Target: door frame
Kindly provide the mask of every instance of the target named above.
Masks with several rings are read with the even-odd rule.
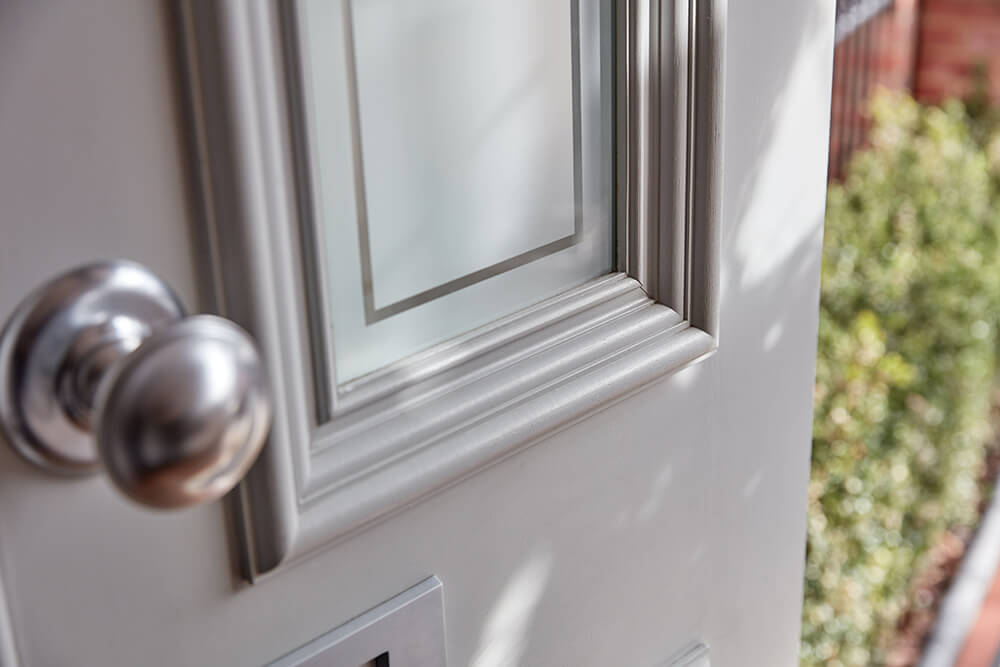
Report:
[[[363,386],[339,387],[331,379],[315,248],[310,178],[301,112],[293,3],[184,0],[179,11],[198,211],[203,221],[203,273],[212,277],[215,310],[245,326],[259,341],[276,395],[273,434],[258,463],[233,495],[243,573],[250,581],[353,535],[678,370],[712,354],[718,346],[719,269],[725,0],[687,0],[661,16],[656,0],[616,2],[617,264],[619,271],[479,329],[391,367]]]

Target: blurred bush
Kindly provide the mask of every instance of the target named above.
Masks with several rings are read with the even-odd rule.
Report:
[[[978,478],[991,436],[989,413],[1000,318],[1000,211],[997,182],[1000,142],[986,113],[973,118],[960,102],[925,108],[906,96],[883,94],[873,103],[871,145],[854,156],[844,183],[829,187],[822,280],[803,624],[802,665],[884,665],[888,645],[899,619],[911,601],[912,579],[928,550],[947,528],[970,526],[977,520]]]

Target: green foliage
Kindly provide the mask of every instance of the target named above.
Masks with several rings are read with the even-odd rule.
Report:
[[[854,156],[845,183],[829,187],[822,282],[802,644],[802,665],[848,666],[885,664],[887,643],[909,601],[913,576],[927,550],[945,529],[973,524],[979,497],[977,479],[990,438],[989,407],[1000,321],[1000,210],[996,174],[1000,172],[1000,143],[985,121],[972,120],[961,103],[925,108],[907,97],[882,95],[873,105],[872,146]]]

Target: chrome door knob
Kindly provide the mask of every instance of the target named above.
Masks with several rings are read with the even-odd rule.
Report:
[[[254,342],[244,330],[228,320],[210,315],[186,316],[176,296],[159,278],[137,263],[110,260],[86,266],[59,276],[30,295],[16,310],[0,336],[0,429],[15,449],[28,460],[48,471],[75,474],[106,470],[114,484],[133,500],[157,508],[175,508],[213,500],[227,493],[244,476],[264,444],[271,421],[271,401],[266,374]]]

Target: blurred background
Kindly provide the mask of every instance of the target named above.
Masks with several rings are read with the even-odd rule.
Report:
[[[1000,503],[992,498],[1000,465],[1000,393],[997,372],[1000,319],[1000,13],[1000,0],[838,0],[830,142],[829,185],[824,247],[801,659],[803,665],[957,665],[971,667],[1000,665]]]

